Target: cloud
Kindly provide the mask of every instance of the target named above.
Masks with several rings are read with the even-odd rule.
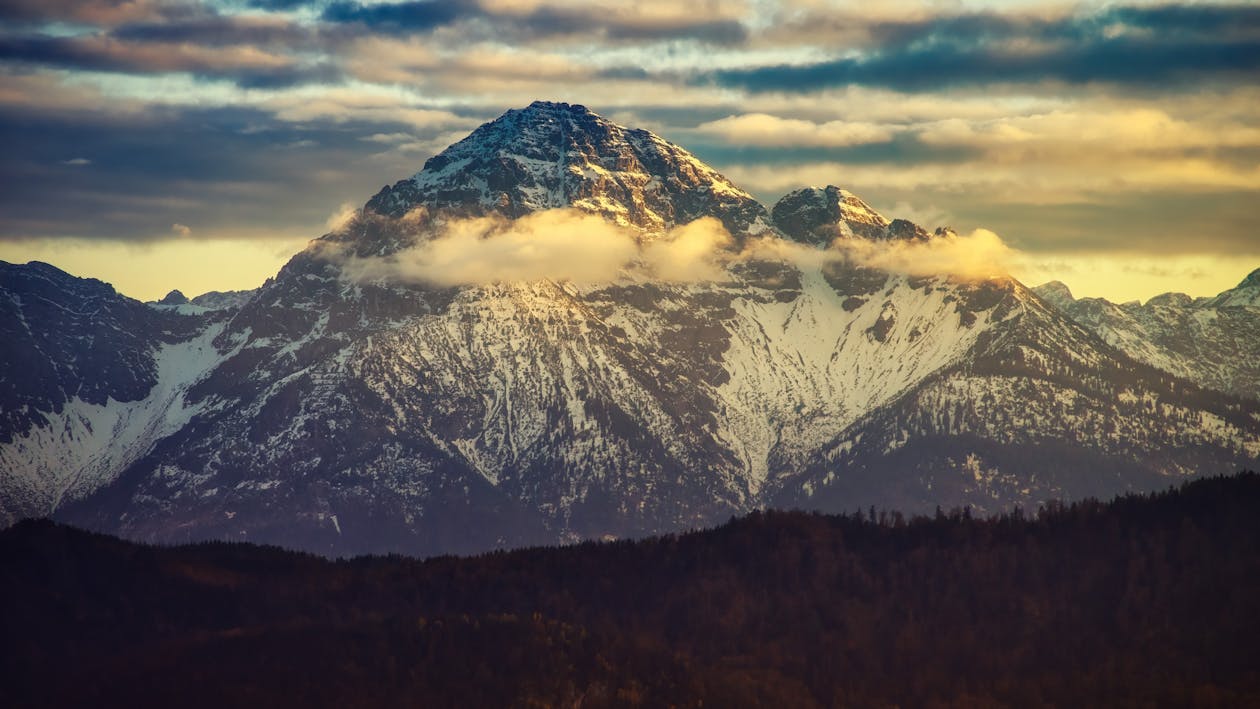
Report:
[[[97,87],[78,82],[69,81],[61,71],[25,68],[11,73],[0,71],[0,115],[66,113],[89,112],[98,117],[102,114],[116,115],[123,114],[134,117],[146,112],[148,107],[145,102],[129,97],[109,97]]]
[[[1260,69],[1260,8],[1242,4],[1186,7],[1121,7],[1051,18],[1033,15],[982,13],[930,16],[922,19],[885,21],[856,19],[869,44],[859,52],[824,60],[730,68],[699,74],[700,80],[753,92],[809,92],[854,85],[887,87],[907,91],[937,91],[946,87],[1053,81],[1077,85],[1100,82],[1156,89],[1171,83],[1189,85],[1209,77],[1243,81]]]
[[[740,20],[720,14],[720,3],[709,3],[708,12],[694,12],[669,3],[637,3],[630,7],[617,3],[478,2],[474,0],[426,0],[372,4],[339,0],[327,6],[321,17],[325,22],[359,25],[377,32],[404,34],[429,32],[460,23],[479,23],[484,26],[479,36],[476,27],[469,28],[468,32],[485,39],[524,41],[573,37],[586,41],[597,39],[612,41],[649,41],[687,39],[714,44],[738,44],[747,38],[748,32]]]
[[[0,4],[0,18],[29,22],[42,21],[57,21],[82,22],[100,25],[110,25],[126,22],[151,20],[196,12],[193,5],[155,0],[7,0]]]
[[[879,124],[836,120],[823,123],[780,117],[764,113],[746,113],[704,123],[697,127],[698,132],[719,137],[731,143],[764,146],[803,146],[840,147],[891,140],[894,134],[892,127]]]
[[[329,233],[337,233],[346,228],[359,213],[358,208],[352,203],[347,202],[340,205],[337,211],[330,215],[324,224]]]
[[[732,237],[718,219],[705,217],[674,229],[663,238],[650,242],[643,247],[643,260],[656,277],[667,281],[688,282],[721,280],[723,276],[722,267],[731,257],[728,249],[733,243]]]
[[[253,44],[276,45],[291,47],[304,45],[312,47],[316,46],[317,32],[292,20],[271,16],[237,16],[207,15],[166,22],[141,22],[125,24],[112,29],[109,34],[115,39],[159,43],[186,43],[211,46],[224,46]]]
[[[860,239],[839,239],[831,246],[853,262],[865,267],[916,276],[947,274],[964,278],[989,278],[1009,274],[1022,256],[1005,243],[995,232],[979,229],[967,235],[947,234],[933,237],[925,241],[903,241],[899,240],[871,241]]]
[[[344,276],[353,281],[384,281],[447,287],[509,282],[530,282],[544,279],[585,284],[611,282],[623,278],[646,278],[683,283],[728,280],[727,266],[741,261],[770,259],[815,268],[833,260],[908,275],[949,275],[965,278],[985,278],[1007,274],[1022,256],[991,231],[979,230],[964,236],[950,233],[923,241],[840,239],[824,250],[775,237],[751,239],[735,252],[733,238],[717,219],[706,217],[675,228],[654,239],[595,215],[574,209],[552,209],[511,220],[494,216],[446,221],[412,247],[386,257],[352,257],[337,243],[321,243],[321,256],[340,262]],[[344,225],[354,212],[342,212],[328,223]]]
[[[871,240],[859,238],[838,238],[824,249],[775,237],[768,237],[751,240],[735,260],[775,260],[790,263],[801,269],[815,269],[830,264],[841,263],[911,276],[949,276],[966,279],[984,279],[1008,275],[1015,269],[1032,262],[1025,254],[1007,245],[1004,240],[992,231],[980,229],[966,235],[949,233],[933,236],[926,241],[892,240]]]
[[[438,235],[414,247],[385,258],[351,258],[344,263],[343,272],[353,280],[381,280],[447,286],[546,280],[595,282],[615,280],[619,273],[639,253],[633,235],[600,217],[572,210],[548,210],[509,221],[494,216],[446,223]]]
[[[286,239],[318,237],[332,208],[346,201],[361,203],[382,185],[419,170],[423,155],[371,151],[360,138],[378,132],[382,126],[351,119],[336,122],[316,117],[294,125],[260,109],[185,108],[167,107],[136,113],[114,111],[88,94],[64,106],[59,98],[53,111],[4,105],[4,82],[0,80],[0,135],[23,137],[6,143],[0,171],[0,239],[80,237],[138,242],[173,238],[171,223],[195,224],[197,237]],[[92,161],[90,166],[61,165],[62,161],[81,157]],[[310,146],[299,150],[286,148],[303,140]],[[18,84],[22,92],[39,88]],[[428,134],[418,130],[413,133],[423,140]]]
[[[301,61],[289,55],[272,52],[249,45],[217,47],[185,43],[130,42],[99,34],[69,37],[40,35],[0,36],[0,60],[30,64],[104,72],[132,73],[141,75],[186,72],[202,78],[229,79],[244,87],[263,88],[337,80],[340,71],[326,61]]]
[[[325,88],[309,92],[289,92],[266,98],[258,105],[272,112],[281,120],[294,123],[303,123],[315,121],[330,121],[338,123],[367,122],[379,124],[401,124],[420,130],[459,127],[474,127],[474,121],[443,109],[436,109],[393,91],[366,88]]]
[[[181,237],[189,237],[192,233],[192,229],[184,224],[176,223],[171,224],[171,231]]]
[[[905,91],[935,91],[949,87],[1007,83],[1030,83],[1057,81],[1072,84],[1103,82],[1157,88],[1170,83],[1187,85],[1216,75],[1241,79],[1260,70],[1260,41],[1213,42],[1208,40],[1163,42],[1145,39],[1113,39],[1074,47],[1027,51],[1011,48],[936,47],[892,52],[861,58],[845,58],[803,65],[779,65],[717,71],[703,76],[721,86],[757,92],[801,92],[848,85],[883,86]]]
[[[322,4],[320,0],[246,0],[246,4],[250,7],[267,11],[276,12],[282,12],[295,10],[306,7],[316,7]]]
[[[465,18],[479,16],[481,11],[477,3],[470,0],[421,0],[423,1],[371,4],[341,1],[333,2],[326,7],[322,15],[324,21],[336,23],[356,23],[366,25],[378,30],[401,32],[429,30]]]
[[[324,255],[342,261],[343,274],[355,281],[385,281],[443,286],[477,285],[502,282],[529,282],[547,279],[579,283],[611,282],[634,273],[672,281],[710,280],[723,278],[722,264],[734,256],[727,250],[733,239],[716,219],[704,218],[676,228],[656,239],[646,240],[636,231],[576,209],[552,209],[509,220],[496,216],[452,220],[441,224],[438,231],[415,246],[387,257],[345,257],[334,248],[325,248]]]
[[[1116,110],[1059,110],[1020,116],[1009,116],[978,122],[950,119],[928,124],[918,131],[918,138],[929,145],[963,145],[983,148],[992,152],[1020,149],[1045,148],[1061,159],[1079,160],[1083,151],[1097,156],[1102,152],[1111,155],[1141,151],[1166,152],[1191,148],[1234,148],[1260,145],[1260,127],[1218,121],[1210,125],[1172,118],[1165,110],[1151,107],[1135,107]]]
[[[60,164],[75,167],[80,167],[90,165],[92,161],[88,159],[79,157],[60,161]]]

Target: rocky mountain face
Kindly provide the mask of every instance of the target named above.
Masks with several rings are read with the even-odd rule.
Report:
[[[1260,269],[1256,269],[1236,287],[1211,298],[1194,299],[1183,293],[1168,293],[1152,298],[1145,303],[1115,304],[1100,298],[1075,299],[1064,284],[1052,281],[1033,290],[1070,318],[1135,359],[1204,387],[1249,399],[1260,399]]]
[[[571,207],[603,216],[615,223],[634,226],[650,234],[706,216],[718,218],[735,237],[768,231],[768,216],[762,204],[685,150],[647,131],[621,127],[577,105],[537,102],[523,109],[509,111],[427,161],[421,173],[383,189],[366,204],[367,211],[397,219],[420,206],[431,212],[465,215],[495,213],[512,218],[551,208]]]
[[[3,516],[44,515],[143,540],[248,539],[335,554],[395,551],[424,554],[659,533],[703,525],[767,504],[838,510],[870,505],[914,511],[965,503],[984,509],[1162,486],[1189,474],[1235,471],[1260,459],[1260,403],[1149,365],[1013,280],[965,281],[946,276],[912,277],[864,268],[825,248],[831,239],[929,239],[926,229],[881,215],[853,195],[833,187],[790,194],[769,211],[687,152],[649,133],[619,127],[576,105],[537,103],[491,122],[431,160],[419,174],[380,192],[346,228],[314,242],[256,292],[144,305],[40,264],[5,267],[0,329],[44,334],[5,339],[2,387],[7,438],[0,440]],[[352,277],[341,256],[395,260],[410,246],[434,238],[435,226],[468,216],[515,218],[560,206],[597,214],[651,242],[670,228],[707,215],[718,219],[741,241],[752,235],[798,243],[783,256],[732,256],[716,278],[666,281],[630,269],[611,282],[505,282],[449,287]],[[112,368],[87,364],[74,344],[46,345],[74,328],[58,319],[96,311],[116,314],[94,341]],[[22,362],[48,361],[27,378]]]
[[[926,229],[905,219],[888,220],[853,193],[830,184],[826,188],[809,187],[790,192],[777,202],[772,211],[773,223],[781,233],[798,242],[825,247],[837,239],[850,239],[927,241],[932,236]],[[949,228],[939,228],[937,235],[945,235]]]
[[[150,307],[119,295],[111,286],[97,280],[76,278],[39,261],[21,266],[0,262],[0,419],[0,518],[11,520],[17,514],[47,514],[63,502],[94,491],[147,450],[155,437],[167,432],[161,421],[178,397],[173,370],[195,345],[195,336],[213,318],[194,318]]]

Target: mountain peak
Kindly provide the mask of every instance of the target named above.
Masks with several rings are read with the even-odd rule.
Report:
[[[1206,306],[1212,307],[1260,306],[1260,269],[1255,269],[1250,273],[1234,288],[1223,292],[1207,301]]]
[[[1035,287],[1031,289],[1036,295],[1057,308],[1062,309],[1072,304],[1075,300],[1074,296],[1067,285],[1061,281],[1053,280]]]
[[[1167,292],[1152,297],[1146,301],[1145,307],[1164,307],[1183,308],[1190,307],[1193,302],[1193,298],[1184,293],[1178,292]]]
[[[685,150],[648,131],[623,127],[577,104],[537,101],[524,108],[509,110],[427,161],[419,174],[383,189],[366,204],[366,211],[397,218],[418,207],[462,215],[498,214],[512,218],[547,209],[573,208],[601,215],[616,223],[652,234],[706,216],[716,216],[736,237],[768,230],[766,209],[751,196]]]
[[[184,305],[190,302],[188,298],[178,289],[172,290],[157,303],[161,305]]]
[[[594,115],[591,111],[581,104],[571,104],[563,102],[540,100],[535,100],[528,105],[525,109],[518,109],[525,111],[544,111]]]
[[[834,185],[823,187],[807,187],[790,192],[778,201],[772,211],[775,225],[787,235],[796,240],[824,246],[837,238],[864,238],[869,239],[928,238],[928,232],[906,220],[890,221],[855,194]]]

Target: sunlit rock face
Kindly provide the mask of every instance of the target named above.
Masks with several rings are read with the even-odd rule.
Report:
[[[822,188],[810,187],[790,192],[777,202],[772,211],[773,224],[787,236],[803,243],[825,245],[837,238],[882,239],[907,235],[915,232],[902,225],[914,225],[899,219],[896,234],[888,230],[892,223],[851,192],[834,186]],[[920,233],[927,234],[921,228],[915,227]]]
[[[652,133],[616,125],[578,106],[539,102],[486,124],[427,163],[421,172],[378,193],[346,227],[317,240],[258,290],[144,305],[37,263],[0,269],[4,432],[0,442],[0,516],[46,515],[134,538],[165,542],[218,538],[271,542],[331,554],[398,551],[426,554],[661,533],[708,525],[765,504],[842,511],[873,505],[913,512],[966,504],[982,510],[1164,486],[1182,476],[1254,467],[1260,452],[1260,403],[1236,397],[1250,365],[1214,360],[1218,379],[1174,368],[1173,343],[1153,355],[1073,312],[1070,292],[1033,292],[1010,278],[978,280],[890,273],[848,262],[833,240],[922,241],[951,234],[884,217],[852,193],[833,187],[800,189],[767,210],[712,169]],[[462,216],[516,219],[556,207],[599,216],[648,242],[704,216],[731,230],[736,242],[716,274],[669,281],[638,270],[592,284],[549,279],[450,286],[353,276],[350,263],[392,263]],[[1254,313],[1244,287],[1208,309],[1243,342]],[[1205,306],[1167,297],[1147,306],[1159,316]],[[754,235],[778,241],[782,249],[743,253]],[[1165,321],[1170,333],[1203,325],[1177,316]]]
[[[613,222],[655,233],[706,216],[716,217],[736,236],[766,231],[766,209],[752,197],[685,150],[645,130],[624,128],[593,113],[582,106],[538,101],[520,110],[511,110],[430,159],[418,174],[384,189],[368,202],[367,210],[397,218],[418,206],[476,214],[493,212],[512,217],[551,208],[572,207],[606,217]]]

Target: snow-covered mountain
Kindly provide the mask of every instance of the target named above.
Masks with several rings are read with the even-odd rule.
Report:
[[[1152,298],[1145,303],[1115,304],[1100,298],[1075,299],[1064,284],[1052,281],[1033,290],[1074,320],[1135,359],[1204,387],[1251,399],[1260,399],[1260,269],[1256,269],[1237,286],[1214,297],[1194,299],[1182,293],[1167,293]]]
[[[834,187],[796,191],[769,211],[708,166],[653,134],[619,127],[581,107],[541,102],[503,115],[427,162],[420,174],[380,191],[346,227],[315,241],[256,292],[144,305],[42,264],[3,267],[3,429],[0,433],[0,512],[8,519],[39,513],[133,538],[168,541],[207,538],[250,539],[333,553],[398,551],[436,553],[670,531],[711,523],[766,503],[846,511],[869,504],[912,511],[963,503],[993,509],[1012,504],[1162,486],[1184,475],[1235,471],[1260,459],[1260,404],[1150,366],[1011,279],[914,277],[867,269],[826,248],[831,239],[926,240],[932,235],[907,221],[887,219],[849,192]],[[599,215],[648,244],[696,218],[716,217],[735,238],[716,277],[665,280],[631,268],[603,282],[540,280],[443,287],[352,275],[346,258],[394,263],[465,217],[515,219],[557,207]],[[97,325],[87,342],[80,323]]]
[[[509,111],[427,161],[419,174],[383,189],[366,204],[367,211],[399,218],[416,208],[467,215],[493,213],[514,217],[551,208],[570,207],[598,214],[618,224],[631,225],[651,234],[707,216],[717,218],[736,236],[766,232],[769,218],[763,205],[682,148],[644,130],[621,127],[578,105],[536,102],[523,109]]]

